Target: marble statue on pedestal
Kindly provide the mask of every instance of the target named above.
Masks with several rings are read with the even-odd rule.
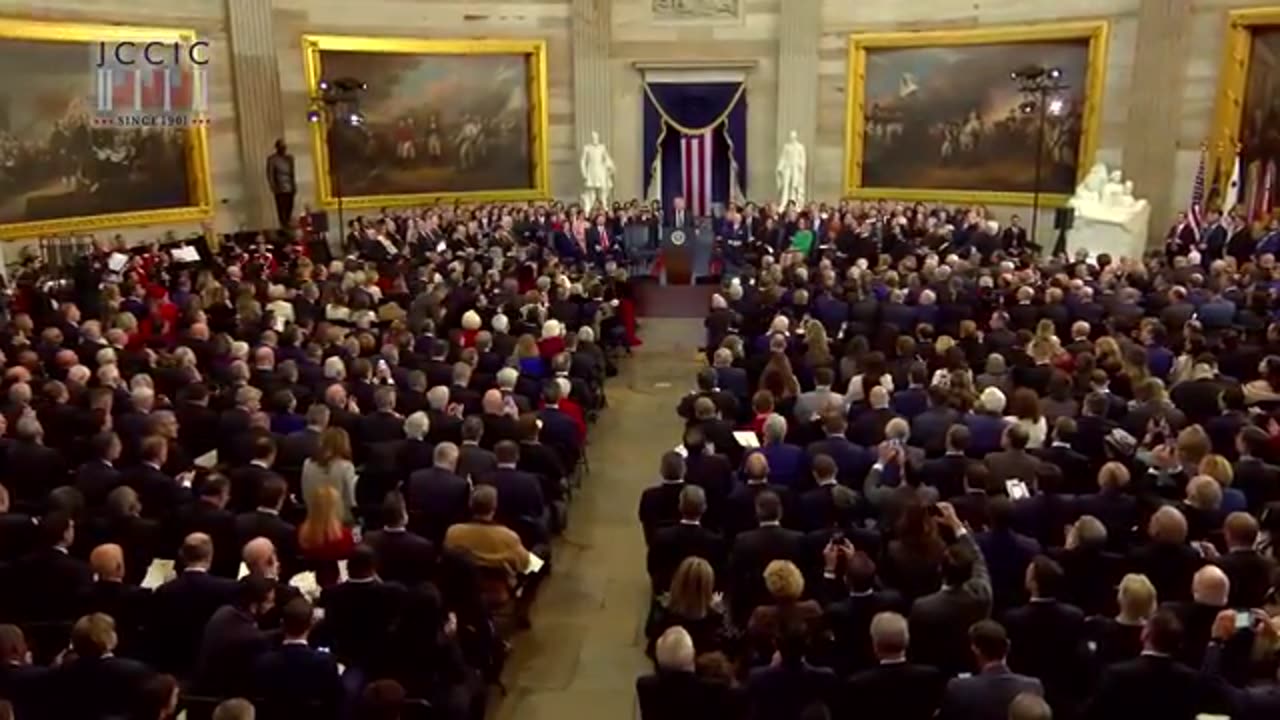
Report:
[[[1132,181],[1125,181],[1120,170],[1109,171],[1105,164],[1097,163],[1090,170],[1069,202],[1075,213],[1073,225],[1068,237],[1068,248],[1071,253],[1083,249],[1094,255],[1104,253],[1117,257],[1140,258],[1146,247],[1149,229],[1150,207],[1146,200],[1134,198]]]
[[[591,142],[584,146],[581,154],[580,165],[584,186],[582,197],[583,208],[589,211],[597,206],[608,207],[615,167],[606,147],[601,143],[597,131],[591,131]]]
[[[785,208],[788,203],[793,202],[801,206],[805,200],[805,179],[807,164],[806,149],[799,140],[797,131],[791,130],[788,142],[783,147],[779,157],[776,172],[780,206]]]

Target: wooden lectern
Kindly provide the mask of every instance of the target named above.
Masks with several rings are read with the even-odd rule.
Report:
[[[663,234],[662,253],[664,276],[664,285],[693,285],[693,251],[692,244],[695,239],[690,228],[664,228]]]

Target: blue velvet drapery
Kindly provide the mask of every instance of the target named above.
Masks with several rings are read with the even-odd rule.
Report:
[[[671,199],[683,193],[681,165],[680,138],[687,132],[711,129],[713,141],[712,202],[720,206],[746,193],[746,129],[747,107],[744,84],[740,82],[722,83],[646,83],[643,101],[644,161],[644,187],[649,193],[656,173],[661,181],[656,194],[667,208]]]

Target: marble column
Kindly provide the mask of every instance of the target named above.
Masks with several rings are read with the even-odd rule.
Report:
[[[601,141],[609,148],[613,148],[611,109],[612,101],[609,56],[611,32],[609,11],[611,0],[572,0],[571,16],[573,83],[574,137],[574,167],[582,147],[589,142],[593,131],[598,133]],[[572,186],[579,187],[581,183],[576,178]]]
[[[1175,172],[1185,63],[1171,61],[1187,57],[1191,33],[1192,3],[1167,0],[1141,0],[1138,11],[1132,78],[1133,91],[1123,100],[1129,105],[1124,136],[1123,168],[1126,178],[1134,181],[1135,194],[1148,200],[1152,210],[1151,229],[1158,231],[1170,223],[1180,200],[1172,197],[1172,184],[1168,180]]]
[[[816,146],[818,98],[819,54],[818,47],[821,34],[821,0],[788,0],[779,11],[777,29],[778,45],[776,146],[768,161],[772,163],[776,161],[776,154],[787,141],[792,130],[796,131],[799,139],[808,151],[806,187],[808,196],[812,196]],[[763,194],[760,188],[755,188],[755,194],[773,199],[777,189],[771,185]]]
[[[233,86],[243,177],[244,203],[247,227],[277,227],[274,200],[266,183],[265,162],[276,139],[285,136],[281,101],[281,86],[271,3],[264,0],[227,0],[228,36],[231,46]]]

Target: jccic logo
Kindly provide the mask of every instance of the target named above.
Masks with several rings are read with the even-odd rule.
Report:
[[[98,42],[92,49],[94,124],[100,126],[131,127],[184,127],[208,124],[209,93],[208,70],[210,45],[206,40],[187,41],[122,41]]]

